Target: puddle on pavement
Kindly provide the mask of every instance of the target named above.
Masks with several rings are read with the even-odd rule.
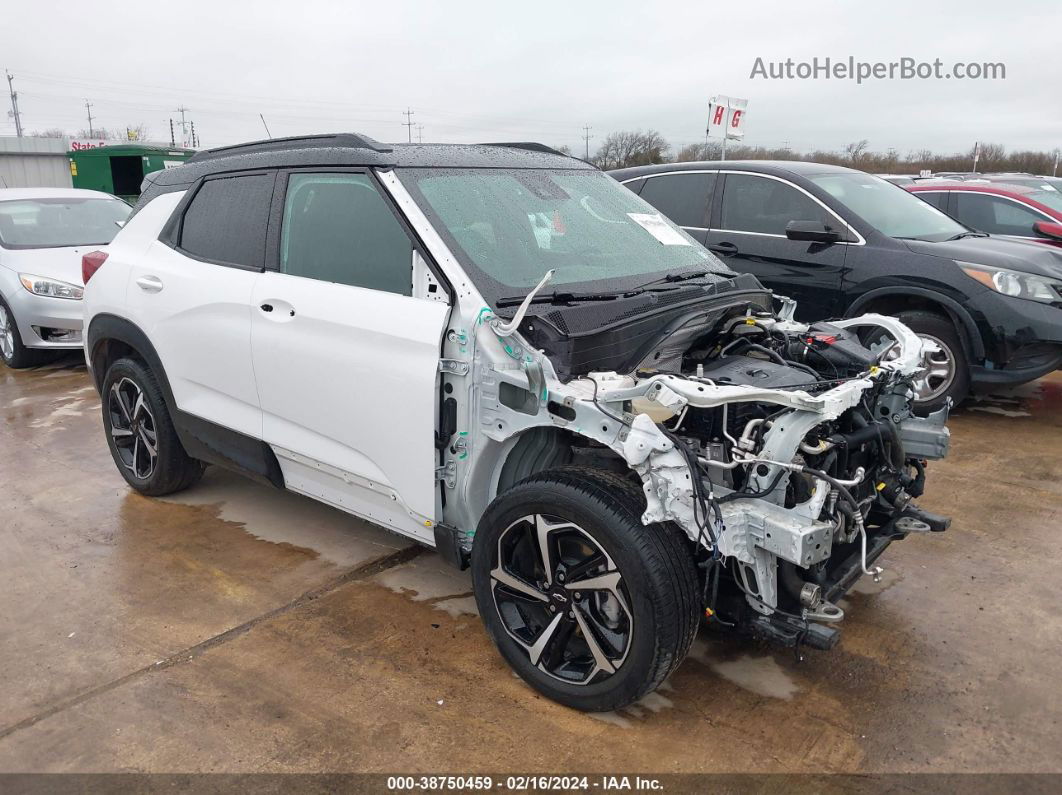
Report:
[[[210,467],[200,483],[188,491],[161,498],[166,502],[191,506],[209,506],[217,511],[220,519],[239,525],[243,531],[261,541],[309,549],[326,561],[344,568],[356,566],[371,558],[387,554],[411,544],[398,536],[332,507],[292,492],[275,489],[218,467]]]
[[[687,659],[695,660],[707,666],[714,672],[741,688],[760,695],[783,700],[791,700],[801,689],[791,676],[779,665],[774,656],[768,655],[754,655],[747,652],[742,652],[736,656],[726,655],[721,644],[698,637],[694,642]]]
[[[453,618],[469,615],[478,615],[469,574],[459,571],[445,563],[438,555],[425,555],[409,563],[388,570],[375,577],[376,581],[395,592],[406,595],[414,601],[429,603],[433,608],[447,612]]]

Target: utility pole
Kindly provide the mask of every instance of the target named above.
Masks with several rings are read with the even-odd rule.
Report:
[[[407,105],[407,111],[402,113],[407,117],[407,121],[402,124],[407,127],[407,134],[408,142],[412,143],[412,129],[414,125],[411,119],[414,113]]]
[[[272,136],[270,132],[267,124],[262,113],[260,113],[260,118],[262,122],[266,132],[268,138],[272,140]]]
[[[1056,148],[1055,153],[1053,172],[1053,176],[1057,176],[1058,167],[1059,163],[1060,155],[1060,150]]]
[[[418,135],[418,143],[423,143],[423,133],[424,125],[419,124],[417,125]]]
[[[18,106],[18,94],[13,88],[13,82],[14,76],[5,70],[6,75],[9,86],[9,91],[12,110],[9,115],[13,117],[16,129],[16,133],[17,137],[22,137],[23,133],[22,129],[20,113]]]
[[[187,110],[182,104],[174,111],[181,114],[181,119],[179,123],[182,131],[182,146],[188,146],[188,132],[187,123],[185,118],[185,114]]]
[[[171,117],[169,120],[169,124],[171,136],[171,147],[176,147],[175,138],[175,133],[173,120]]]
[[[194,121],[190,122],[191,132],[191,142],[192,148],[198,148],[198,140],[196,134],[194,125]]]
[[[585,144],[585,159],[589,161],[589,141],[593,136],[590,135],[590,130],[593,128],[589,125],[584,125],[583,129],[584,133],[582,137],[583,137]]]
[[[93,125],[93,118],[91,112],[91,104],[86,98],[85,103],[88,119],[88,123],[89,137],[91,138],[95,137]]]

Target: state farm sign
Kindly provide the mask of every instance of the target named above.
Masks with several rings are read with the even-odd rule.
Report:
[[[103,139],[70,139],[69,151],[80,151],[99,148],[109,145],[107,141]]]

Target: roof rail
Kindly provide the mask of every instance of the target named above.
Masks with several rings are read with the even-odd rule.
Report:
[[[218,157],[283,150],[319,148],[325,146],[366,149],[379,153],[388,153],[393,151],[391,146],[377,141],[368,136],[354,133],[340,133],[267,139],[205,150],[194,155],[188,162],[200,162]]]
[[[488,146],[503,147],[552,154],[564,157],[570,157],[572,156],[553,148],[537,142],[494,142],[492,143],[484,143],[479,145]]]

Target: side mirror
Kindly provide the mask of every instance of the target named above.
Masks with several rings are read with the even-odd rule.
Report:
[[[791,240],[823,243],[828,244],[837,242],[842,238],[837,232],[829,229],[822,223],[815,221],[792,220],[786,224],[786,237]]]
[[[1043,221],[1034,222],[1033,229],[1038,235],[1055,240],[1062,240],[1062,223],[1047,222]]]

